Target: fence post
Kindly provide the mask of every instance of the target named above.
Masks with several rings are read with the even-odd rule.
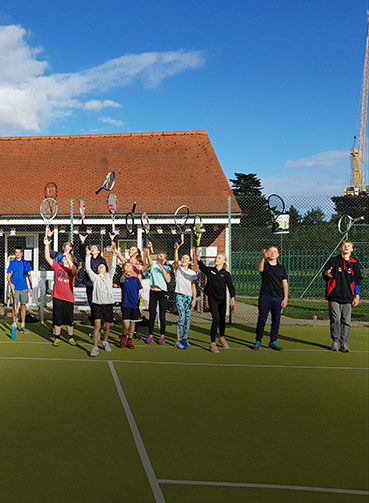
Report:
[[[71,199],[70,202],[70,222],[71,220],[70,229],[70,240],[71,244],[73,244],[74,236],[73,215],[73,208],[74,210],[73,203],[73,199]]]
[[[230,274],[232,270],[232,244],[231,223],[231,196],[228,196],[228,267]],[[228,303],[229,315],[229,324],[232,324],[232,310],[229,304]],[[228,299],[229,301],[229,292],[227,292]]]

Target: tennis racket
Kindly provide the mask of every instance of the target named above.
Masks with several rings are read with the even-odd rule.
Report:
[[[147,242],[150,241],[151,243],[150,233],[149,235],[150,228],[150,224],[149,219],[146,213],[145,212],[141,214],[141,221],[143,229],[146,235],[146,248],[147,246]],[[153,253],[153,248],[152,243],[150,249],[151,249],[151,253]]]
[[[86,214],[86,207],[84,202],[83,199],[80,198],[78,201],[80,214],[81,216],[81,223],[82,227],[84,225],[84,221]]]
[[[181,242],[183,245],[184,241],[184,234],[186,226],[189,216],[189,208],[187,205],[183,205],[179,207],[178,207],[174,215],[174,220],[176,227],[181,234]]]
[[[42,201],[40,208],[40,214],[44,221],[46,226],[45,233],[45,237],[47,237],[47,234],[50,222],[54,219],[57,213],[58,209],[58,204],[55,199],[51,198],[47,198]]]
[[[115,182],[116,177],[114,171],[110,171],[107,175],[105,180],[101,187],[96,191],[96,194],[99,194],[103,189],[107,191],[111,191],[113,189]]]
[[[197,252],[197,256],[198,260],[200,256],[200,248],[199,248],[201,240],[202,235],[205,231],[203,224],[202,219],[200,215],[196,215],[194,221],[194,225],[193,229],[196,239]]]
[[[132,210],[126,214],[126,227],[128,234],[132,236],[134,233],[134,215],[137,203],[135,202],[134,201],[132,208]]]
[[[273,221],[274,222],[277,220],[278,216],[285,212],[285,204],[282,198],[276,194],[271,194],[268,198],[268,207],[271,213]]]
[[[338,222],[338,231],[341,233],[346,233],[349,231],[353,224],[357,223],[356,222],[364,220],[364,216],[359,217],[357,218],[353,218],[350,216],[346,214],[345,214],[340,217],[340,218]]]
[[[57,185],[53,182],[50,182],[46,184],[44,188],[44,197],[47,198],[51,198],[56,200],[58,195],[58,189]]]
[[[112,221],[112,233],[115,234],[115,218],[117,213],[118,207],[118,200],[117,196],[113,193],[109,193],[107,200],[107,203],[108,209],[111,215]]]

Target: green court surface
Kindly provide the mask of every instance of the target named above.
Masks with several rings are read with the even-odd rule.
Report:
[[[250,351],[254,338],[254,326],[227,326],[227,336],[232,348],[213,355],[207,349],[209,342],[209,325],[192,325],[189,338],[192,347],[185,351],[174,348],[176,325],[168,325],[166,344],[162,346],[135,341],[136,350],[119,349],[120,325],[113,327],[110,338],[113,350],[110,354],[101,349],[98,358],[88,357],[91,346],[88,326],[76,325],[77,347],[72,347],[64,339],[60,347],[54,348],[46,326],[31,324],[29,335],[18,334],[16,341],[10,341],[10,324],[3,321],[0,325],[0,397],[2,408],[1,441],[0,500],[7,503],[43,501],[62,502],[210,502],[303,503],[364,502],[368,500],[368,327],[354,327],[350,341],[351,353],[330,352],[329,328],[325,327],[281,327],[279,343],[285,351],[277,352],[267,349],[268,336],[261,351]]]

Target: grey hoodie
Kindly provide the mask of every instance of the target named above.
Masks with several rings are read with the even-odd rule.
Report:
[[[91,255],[87,255],[85,263],[86,270],[93,284],[93,288],[92,301],[95,304],[107,305],[108,304],[114,304],[113,283],[113,277],[115,273],[116,267],[117,257],[115,253],[112,259],[112,263],[110,268],[108,272],[104,274],[96,274],[91,268]]]

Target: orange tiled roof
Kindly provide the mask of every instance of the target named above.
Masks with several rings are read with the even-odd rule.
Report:
[[[112,170],[116,172],[116,181],[113,191],[119,199],[119,213],[129,212],[133,200],[137,201],[137,213],[145,211],[149,214],[173,213],[180,204],[188,204],[192,213],[228,213],[228,196],[232,196],[232,211],[239,212],[238,206],[212,146],[206,131],[184,131],[180,132],[163,132],[41,137],[16,137],[0,138],[0,170],[2,181],[0,188],[0,215],[37,215],[43,195],[43,189],[46,183],[52,181],[58,185],[59,214],[69,214],[70,199],[75,199],[75,211],[78,211],[77,199],[84,198],[88,215],[106,213],[106,191],[95,196],[95,191],[103,182],[107,173]]]

